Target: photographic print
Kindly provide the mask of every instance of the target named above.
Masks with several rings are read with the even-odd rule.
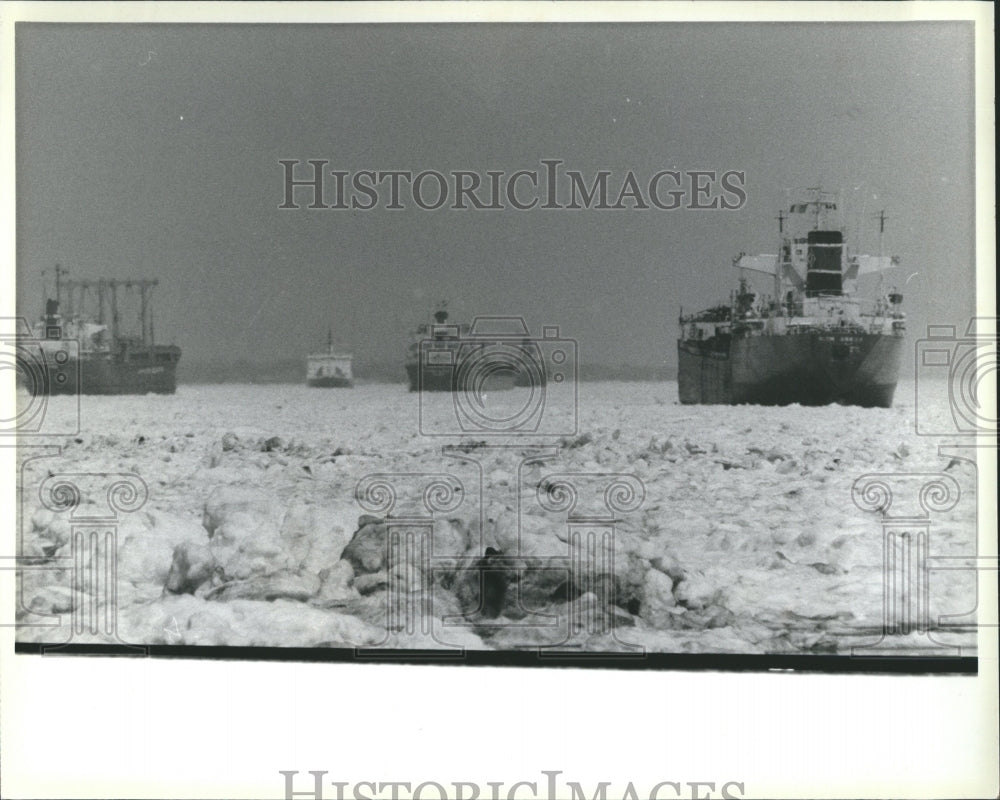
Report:
[[[18,367],[24,366],[16,433],[59,451],[19,451],[21,571],[18,641],[31,643],[442,651],[524,652],[568,658],[581,654],[976,655],[976,485],[975,450],[942,456],[939,444],[982,432],[991,412],[979,396],[984,336],[974,323],[972,27],[964,23],[919,24],[401,25],[21,25],[17,33],[18,219]]]
[[[54,656],[378,664],[587,670],[587,674],[687,671],[978,675],[995,620],[995,497],[996,332],[994,301],[976,282],[991,199],[977,196],[977,27],[973,19],[491,19],[488,11],[419,23],[360,13],[341,20],[241,20],[236,10],[226,19],[21,19],[12,22],[12,51],[13,291],[0,341],[10,379],[2,431],[12,487],[8,609],[17,660]],[[307,767],[291,765],[272,791],[312,792]],[[751,796],[735,774],[713,784],[714,796]]]

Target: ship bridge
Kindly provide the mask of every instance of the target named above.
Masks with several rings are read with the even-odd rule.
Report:
[[[734,260],[734,267],[771,276],[774,283],[774,292],[769,311],[774,314],[795,315],[812,314],[803,311],[802,302],[811,298],[853,296],[856,290],[858,277],[883,272],[899,265],[899,258],[895,256],[849,254],[844,229],[838,219],[838,206],[834,195],[813,188],[809,201],[791,204],[787,213],[778,213],[780,241],[778,254],[748,255],[742,254]],[[890,305],[898,306],[899,302],[890,303],[881,293],[878,302],[888,314]],[[883,212],[878,217],[880,223],[880,250],[885,217]]]

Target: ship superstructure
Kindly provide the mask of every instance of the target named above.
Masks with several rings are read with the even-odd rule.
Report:
[[[857,280],[866,274],[881,273],[899,264],[897,257],[850,254],[834,196],[812,188],[807,199],[791,204],[787,214],[779,214],[780,247],[777,255],[740,255],[733,261],[742,276],[728,303],[680,318],[678,386],[680,402],[713,404],[820,405],[835,403],[874,407],[890,407],[895,391],[905,332],[902,294],[881,284],[874,297],[867,299],[857,296]],[[752,291],[747,272],[769,275],[773,282],[773,294],[760,296]],[[885,221],[884,213],[879,217],[880,243]]]
[[[322,388],[348,388],[353,387],[353,355],[335,348],[333,343],[332,330],[328,334],[326,351],[308,354],[306,358],[306,381],[308,386]]]
[[[442,391],[479,392],[488,387],[491,391],[511,389],[516,386],[544,386],[546,378],[537,344],[530,338],[523,319],[516,317],[476,317],[471,324],[450,322],[446,303],[442,302],[434,313],[432,322],[420,324],[412,331],[406,355],[405,364],[410,391]]]
[[[43,317],[33,326],[32,333],[49,365],[49,372],[78,376],[78,380],[52,380],[45,383],[50,394],[117,394],[174,393],[176,389],[176,368],[182,352],[178,346],[156,344],[151,296],[158,280],[73,280],[65,278],[66,270],[56,265],[55,298],[47,298]],[[138,301],[138,314],[132,313]]]

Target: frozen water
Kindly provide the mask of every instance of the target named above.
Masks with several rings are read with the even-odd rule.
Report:
[[[919,507],[905,476],[947,472],[962,490],[958,503],[909,526],[908,537],[926,531],[930,557],[969,556],[976,553],[976,471],[973,464],[938,454],[941,438],[916,435],[914,385],[900,384],[893,409],[678,405],[676,383],[580,383],[577,431],[565,437],[422,436],[417,397],[400,384],[323,390],[291,385],[180,386],[175,396],[80,397],[81,433],[57,438],[61,453],[23,461],[22,552],[53,568],[24,572],[19,622],[60,622],[61,627],[22,627],[20,640],[59,642],[69,638],[69,610],[87,605],[94,588],[73,584],[68,515],[42,509],[37,486],[52,473],[135,473],[149,488],[144,507],[121,517],[118,529],[118,636],[136,643],[504,648],[551,646],[587,650],[644,648],[656,652],[842,652],[881,640],[884,621],[901,619],[898,607],[885,608],[883,520],[878,510],[860,508],[851,498],[854,480],[869,473],[887,473],[898,503]],[[931,570],[926,608],[909,621],[927,620],[935,639],[974,652],[976,601],[974,572]],[[418,523],[389,530],[380,518],[428,512],[423,489],[442,475],[431,539],[422,541]],[[383,474],[396,490],[396,506],[374,511],[358,503],[360,480]],[[610,513],[603,503],[611,474],[631,474],[641,489],[634,505]],[[46,425],[71,427],[77,399],[55,396],[46,405]],[[947,425],[947,394],[921,409],[938,427]],[[488,573],[470,571],[489,545],[503,554]],[[572,429],[573,409],[545,408],[557,430]],[[909,549],[905,538],[889,540],[898,578]],[[576,507],[560,506],[556,475],[573,486]],[[486,583],[501,614],[483,616],[478,597]],[[340,556],[366,513],[376,517],[355,539],[350,560]],[[406,601],[417,623],[394,617],[392,597]],[[887,636],[880,646],[911,643],[912,637]],[[164,591],[166,583],[194,593]]]

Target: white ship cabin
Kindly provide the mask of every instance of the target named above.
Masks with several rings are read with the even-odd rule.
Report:
[[[108,325],[95,323],[85,318],[75,315],[66,320],[60,312],[58,301],[48,300],[46,304],[46,312],[32,327],[32,337],[40,342],[43,350],[52,349],[57,350],[63,348],[61,342],[67,340],[78,342],[80,354],[109,352],[111,341]]]
[[[319,353],[307,355],[307,380],[340,379],[349,381],[353,380],[352,365],[354,355],[346,353]]]

